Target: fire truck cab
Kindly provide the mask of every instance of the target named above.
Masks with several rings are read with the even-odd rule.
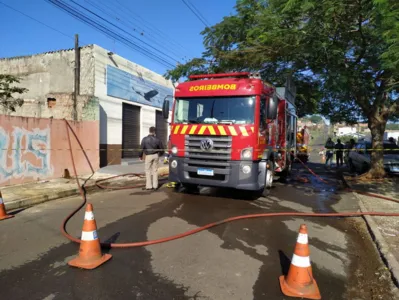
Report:
[[[245,72],[237,73],[194,75],[190,76],[188,81],[176,86],[174,98],[170,137],[169,180],[180,184],[187,189],[195,189],[199,186],[224,187],[259,192],[267,194],[272,185],[275,174],[288,172],[292,161],[286,147],[296,146],[295,140],[296,124],[295,107],[273,86],[261,80],[259,74],[252,74]],[[168,114],[169,103],[165,100],[163,109],[165,118]]]

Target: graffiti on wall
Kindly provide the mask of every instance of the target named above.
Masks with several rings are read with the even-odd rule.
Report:
[[[48,150],[51,148],[50,133],[50,128],[42,129],[37,128],[30,130],[18,127],[13,127],[12,131],[6,131],[0,126],[0,183],[13,179],[28,177],[45,177],[53,175],[53,168],[51,165],[51,151]]]
[[[107,95],[110,96],[126,100],[156,107],[161,108],[163,104],[165,97],[173,95],[173,89],[153,82],[146,79],[143,75],[138,73],[137,76],[109,65],[107,65]]]

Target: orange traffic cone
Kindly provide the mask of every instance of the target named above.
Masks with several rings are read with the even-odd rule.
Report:
[[[97,235],[97,231],[96,222],[94,218],[93,209],[92,204],[87,204],[84,221],[80,246],[79,252],[78,256],[67,263],[71,266],[86,269],[93,269],[99,266],[109,260],[113,256],[109,254],[102,255],[100,242]]]
[[[281,289],[284,295],[292,297],[296,297],[310,299],[322,299],[316,282],[313,277],[309,254],[308,241],[308,237],[306,225],[301,225],[300,227],[296,245],[291,263],[287,277],[281,276],[279,277]]]
[[[2,220],[14,217],[14,215],[8,215],[6,211],[2,196],[2,195],[0,190],[0,220]]]

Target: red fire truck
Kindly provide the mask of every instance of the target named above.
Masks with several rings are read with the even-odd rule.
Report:
[[[289,101],[293,94],[289,87],[277,88],[261,80],[259,74],[237,73],[194,75],[190,76],[188,81],[180,84],[176,87],[170,138],[169,180],[180,184],[187,189],[195,189],[199,186],[226,187],[259,192],[267,194],[272,185],[274,176],[278,174],[283,177],[289,174],[296,145],[296,113],[293,101]],[[165,100],[163,109],[165,118],[169,110],[169,102]]]

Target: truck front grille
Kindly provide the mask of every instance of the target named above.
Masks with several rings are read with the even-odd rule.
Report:
[[[210,161],[218,162],[223,161],[228,161],[231,159],[232,143],[232,136],[200,136],[186,135],[185,140],[185,156],[191,160]],[[208,151],[202,150],[200,145],[202,140],[206,139],[208,138],[213,141],[213,149]]]
[[[205,136],[185,135],[185,169],[191,178],[200,178],[213,180],[224,181],[226,176],[229,174],[232,149],[232,136]],[[197,168],[209,168],[214,170],[214,176],[202,176],[197,174]],[[205,150],[201,149],[201,141],[208,138],[213,141],[213,148],[210,150]]]

